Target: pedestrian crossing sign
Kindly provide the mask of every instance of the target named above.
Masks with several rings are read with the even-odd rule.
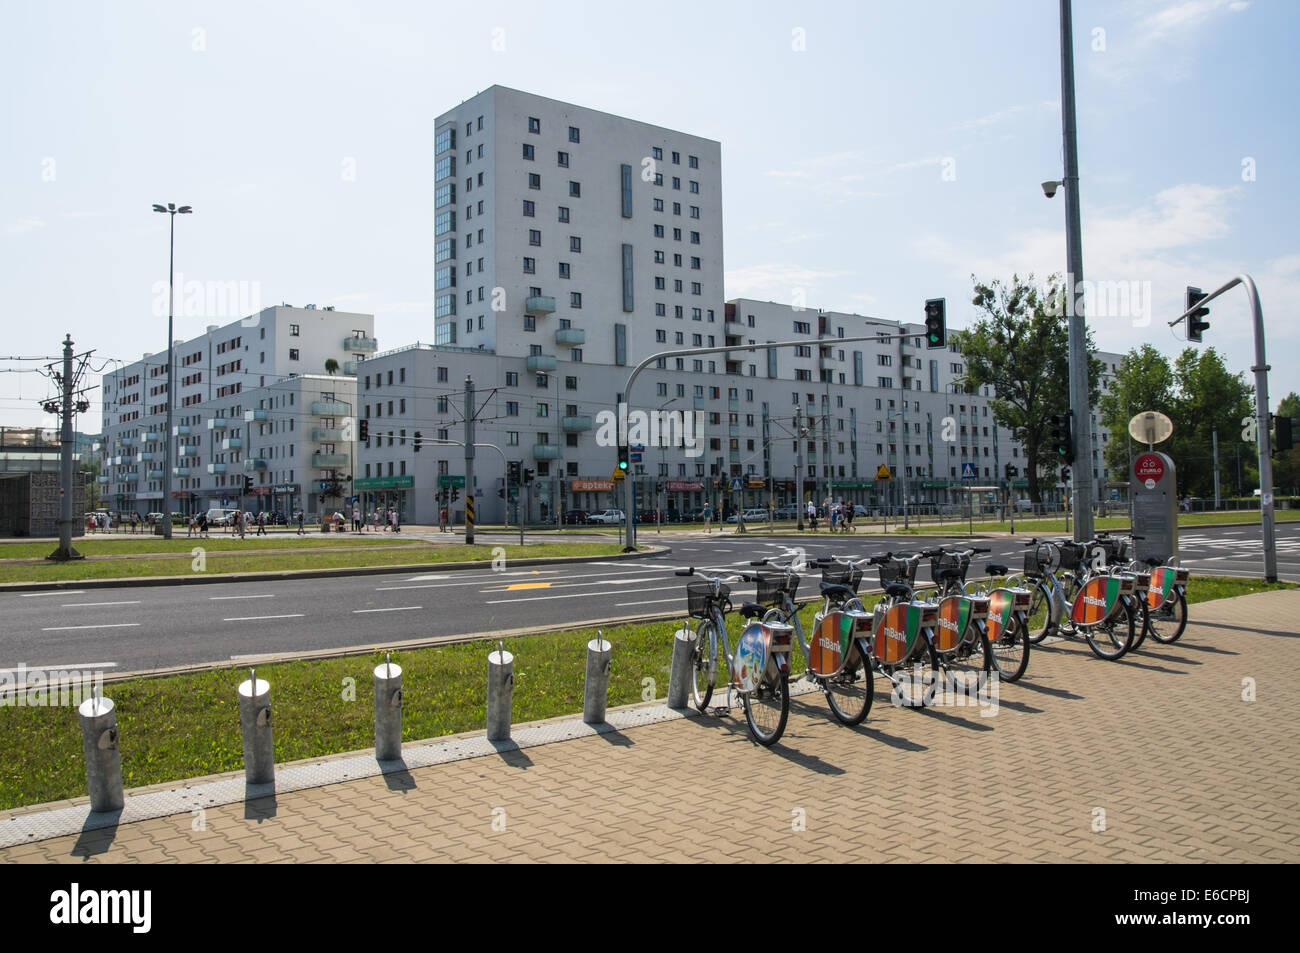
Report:
[[[877,480],[887,481],[892,479],[891,471],[887,465],[881,464],[878,468],[876,475]]]

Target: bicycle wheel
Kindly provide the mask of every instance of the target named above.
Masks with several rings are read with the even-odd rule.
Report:
[[[939,662],[945,679],[943,686],[945,690],[971,694],[979,693],[986,687],[992,667],[992,656],[986,631],[981,623],[971,622],[970,626],[975,628],[974,638],[968,635],[954,651],[938,653]]]
[[[1135,598],[1133,607],[1135,611],[1135,628],[1136,634],[1130,651],[1137,650],[1145,641],[1149,628],[1149,609],[1144,596]]]
[[[841,673],[820,681],[826,694],[829,706],[835,718],[843,724],[850,726],[860,724],[866,717],[874,698],[874,674],[869,661],[864,660],[856,641],[850,649],[851,657]]]
[[[1029,660],[1030,646],[1027,624],[1023,617],[1013,613],[1011,620],[996,641],[990,643],[993,664],[1002,680],[1008,682],[1015,682],[1024,674]]]
[[[785,728],[789,711],[789,695],[788,674],[781,670],[778,675],[765,674],[757,688],[741,697],[750,732],[755,741],[764,746],[770,746],[780,738]]]
[[[1135,616],[1133,608],[1127,598],[1123,598],[1120,612],[1107,621],[1087,628],[1082,633],[1094,654],[1105,660],[1116,660],[1123,656],[1132,646],[1135,636]]]
[[[1051,610],[1052,606],[1049,584],[1045,581],[1040,581],[1031,587],[1032,591],[1031,603],[1027,615],[1027,638],[1029,643],[1038,644],[1045,638],[1051,629]]]
[[[1183,633],[1187,622],[1188,611],[1185,593],[1179,592],[1176,600],[1171,600],[1170,604],[1160,609],[1148,611],[1147,629],[1155,640],[1163,644],[1171,644],[1177,641]]]
[[[891,699],[895,705],[902,707],[923,707],[933,704],[939,680],[939,659],[930,639],[922,635],[925,647],[915,660],[907,664],[885,669],[893,684]]]
[[[692,654],[692,696],[695,705],[700,712],[706,712],[713,693],[717,669],[717,649],[718,641],[714,625],[710,622],[702,622],[697,629]]]

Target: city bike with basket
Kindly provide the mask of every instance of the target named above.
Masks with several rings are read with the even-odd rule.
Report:
[[[707,713],[717,680],[720,648],[727,667],[727,689],[740,695],[751,737],[761,745],[769,746],[778,741],[785,729],[789,711],[789,663],[794,629],[789,625],[751,620],[743,626],[733,654],[725,615],[732,610],[729,582],[752,581],[754,577],[741,574],[716,576],[699,572],[701,579],[687,583],[688,629],[694,635],[691,661],[693,701],[700,712]],[[675,571],[678,576],[696,576],[696,568]]]
[[[1057,542],[1041,541],[1035,538],[1026,543],[1023,572],[1019,578],[1032,594],[1027,612],[1027,632],[1030,643],[1039,643],[1049,635],[1084,639],[1097,657],[1107,660],[1117,660],[1130,650],[1136,637],[1136,580],[1132,575],[1106,573],[1092,574],[1084,564],[1085,546],[1066,540]]]
[[[984,652],[1002,680],[1013,682],[1022,677],[1028,666],[1030,647],[1027,618],[1032,595],[1029,590],[1012,586],[979,586],[966,580],[972,556],[991,551],[976,547],[959,550],[944,547],[931,557],[931,573],[940,607],[937,649],[941,654],[958,650]],[[992,577],[1005,575],[1008,567],[988,563],[987,570]]]

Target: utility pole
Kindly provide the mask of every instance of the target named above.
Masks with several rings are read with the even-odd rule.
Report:
[[[73,342],[70,335],[65,335],[62,359],[63,369],[60,383],[62,392],[61,418],[60,497],[59,534],[59,547],[46,558],[61,561],[85,558],[72,547],[74,491],[73,477],[74,473],[73,406]]]
[[[793,429],[796,437],[795,496],[797,515],[797,531],[804,531],[804,507],[802,495],[803,489],[801,474],[803,467],[803,437],[801,409],[796,399],[793,410]]]
[[[464,417],[465,423],[464,438],[466,521],[465,543],[470,546],[474,543],[475,513],[474,481],[475,433],[474,419],[476,415],[474,383],[468,374],[465,380],[464,405]]]
[[[1067,256],[1066,297],[1069,320],[1069,393],[1074,422],[1073,430],[1076,465],[1072,475],[1075,524],[1074,539],[1079,542],[1092,538],[1094,531],[1092,506],[1093,495],[1092,451],[1086,323],[1078,291],[1083,280],[1073,49],[1071,0],[1060,0],[1060,24],[1064,169]]]
[[[1214,460],[1214,492],[1215,510],[1218,511],[1220,507],[1220,485],[1219,464],[1217,434],[1217,422],[1212,429],[1212,445]]]

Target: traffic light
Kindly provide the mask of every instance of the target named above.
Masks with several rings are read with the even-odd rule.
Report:
[[[369,439],[369,422],[365,419],[359,420],[359,440],[362,442],[368,443]]]
[[[526,468],[521,470],[521,483],[525,485],[531,485],[534,479],[535,470]]]
[[[618,448],[617,468],[621,471],[626,472],[629,470],[630,455],[628,445],[621,444]]]
[[[1294,445],[1293,436],[1293,419],[1289,417],[1280,417],[1275,417],[1276,436],[1273,450],[1280,453],[1291,449]]]
[[[1006,478],[1011,479],[1017,476],[1018,472],[1017,467],[1010,463],[1006,463],[1005,468]]]
[[[521,477],[522,461],[510,461],[508,464],[508,482],[518,486],[521,481]]]
[[[498,489],[498,495],[500,499],[504,500],[506,497],[506,491],[504,487]]]
[[[457,488],[453,487],[451,490],[451,501],[454,502],[459,499],[459,492]]]
[[[252,493],[253,487],[253,478],[246,475],[243,479],[243,493],[247,495]]]
[[[928,299],[925,303],[925,320],[927,348],[942,348],[946,346],[946,330],[945,299]]]
[[[1052,430],[1053,450],[1064,463],[1072,464],[1075,458],[1071,428],[1071,415],[1067,414],[1052,415]]]
[[[1203,338],[1203,332],[1210,327],[1209,322],[1201,320],[1209,315],[1209,309],[1205,307],[1195,307],[1199,302],[1208,296],[1199,289],[1188,286],[1186,289],[1185,310],[1196,309],[1187,315],[1188,341],[1197,343],[1201,343]]]
[[[413,452],[419,452],[422,444],[422,434],[419,430],[414,433]]]

